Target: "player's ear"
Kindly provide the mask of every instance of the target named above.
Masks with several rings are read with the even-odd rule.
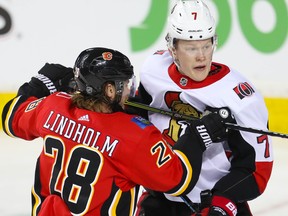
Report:
[[[116,92],[115,86],[110,83],[107,83],[105,87],[105,94],[112,100],[115,98]]]

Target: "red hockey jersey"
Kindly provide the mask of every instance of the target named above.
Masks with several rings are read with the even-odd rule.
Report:
[[[38,99],[34,97],[19,96],[7,103],[3,113],[3,122],[4,130],[8,135],[29,140],[39,137],[44,139],[43,149],[38,159],[35,174],[35,183],[32,191],[33,215],[38,214],[46,197],[52,194],[62,197],[72,214],[77,215],[132,215],[136,205],[137,191],[137,184],[154,190],[166,192],[172,195],[180,195],[188,190],[195,181],[191,182],[192,176],[192,168],[186,157],[185,153],[177,150],[173,151],[164,141],[160,131],[148,121],[138,116],[127,114],[123,112],[117,112],[110,114],[99,113],[77,108],[71,104],[71,96],[65,93],[59,92],[44,98]]]

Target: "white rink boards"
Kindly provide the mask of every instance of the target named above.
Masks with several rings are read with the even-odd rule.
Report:
[[[33,141],[22,141],[24,140],[10,138],[1,131],[0,134],[0,216],[27,216],[31,215],[30,211],[31,205],[31,199],[30,190],[33,183],[35,163],[42,148],[42,142],[40,138]],[[288,139],[277,138],[273,138],[274,142],[274,153],[275,159],[273,172],[267,188],[263,195],[250,203],[251,208],[254,216],[272,216],[287,215],[288,209]]]

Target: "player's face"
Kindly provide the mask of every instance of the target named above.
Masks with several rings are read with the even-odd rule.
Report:
[[[214,49],[214,45],[212,43],[211,39],[204,40],[194,40],[196,41],[180,40],[178,41],[176,47],[173,51],[174,51],[174,57],[179,66],[179,71],[183,74],[189,77],[195,81],[203,81],[208,75],[210,70],[212,59]]]

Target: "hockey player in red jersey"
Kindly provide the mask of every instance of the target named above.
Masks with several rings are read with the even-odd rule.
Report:
[[[129,88],[129,81],[133,76],[133,68],[128,58],[118,51],[106,48],[93,48],[82,51],[75,62],[74,71],[77,91],[70,94],[71,88],[69,84],[73,75],[72,69],[60,65],[46,64],[30,82],[24,84],[19,88],[17,96],[9,101],[3,109],[3,129],[10,137],[17,137],[27,140],[32,140],[38,137],[43,137],[43,149],[38,159],[35,174],[35,180],[32,192],[32,215],[105,215],[132,216],[136,208],[138,188],[140,184],[152,190],[161,191],[174,196],[181,196],[189,193],[197,181],[201,167],[202,153],[209,148],[212,142],[227,135],[224,123],[233,121],[231,115],[226,118],[221,117],[217,112],[212,113],[199,120],[186,124],[186,129],[184,134],[172,148],[166,143],[160,131],[147,120],[139,116],[127,114],[124,110],[124,103],[133,90]]]
[[[138,98],[133,99],[154,107],[200,118],[207,107],[213,110],[225,106],[229,107],[238,124],[247,127],[258,128],[262,130],[267,130],[268,120],[268,113],[263,98],[250,81],[232,68],[220,63],[212,62],[213,54],[217,44],[217,37],[215,33],[216,24],[207,6],[200,0],[179,0],[172,9],[168,19],[168,33],[166,37],[168,50],[157,51],[145,61],[140,72],[140,84],[138,90]],[[252,215],[246,202],[256,198],[264,192],[271,174],[273,161],[272,142],[271,138],[267,135],[238,131],[230,131],[229,137],[219,145],[214,145],[204,153],[200,177],[192,191],[187,194],[188,202],[192,201],[196,209],[204,215],[216,215],[243,216]],[[161,214],[168,216],[173,215],[189,215],[193,213],[180,197],[173,197],[168,194],[148,197],[145,193],[146,199],[141,203],[146,216]],[[157,128],[161,130],[166,139],[172,146],[184,132],[183,121],[156,113],[149,112],[149,119]],[[138,110],[139,115],[142,110]]]

